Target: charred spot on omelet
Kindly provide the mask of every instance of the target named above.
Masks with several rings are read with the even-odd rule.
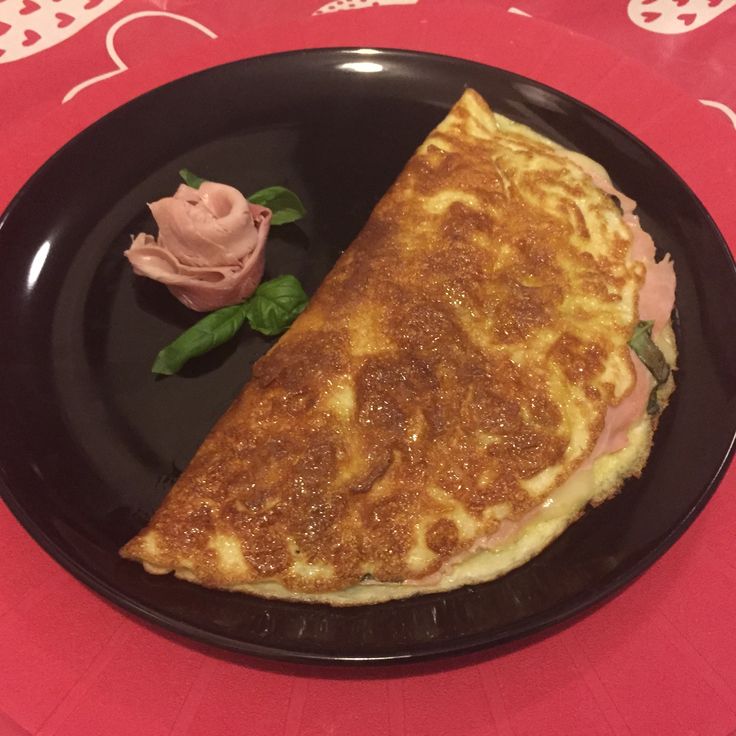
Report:
[[[637,319],[637,293],[644,277],[640,266],[626,262],[631,237],[614,202],[556,147],[491,113],[480,97],[469,91],[415,154],[289,332],[254,368],[252,381],[212,431],[145,531],[125,547],[122,554],[211,586],[299,597],[351,588],[363,581],[391,584],[430,576],[496,531],[504,520],[516,521],[541,504],[581,464],[600,434],[606,410],[630,393],[635,378],[627,343]]]

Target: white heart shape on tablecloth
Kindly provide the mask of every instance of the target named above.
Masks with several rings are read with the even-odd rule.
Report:
[[[90,23],[119,5],[123,0],[57,0],[53,2],[37,2],[33,0],[4,0],[0,5],[0,28],[4,29],[0,39],[0,63],[7,63],[19,60],[46,50],[70,38]]]
[[[148,18],[155,17],[171,19],[188,25],[196,29],[212,39],[217,39],[217,34],[199,22],[189,17],[164,11],[140,11],[126,16],[120,19],[111,26],[106,35],[106,50],[115,67],[111,70],[94,76],[78,84],[66,93],[62,100],[62,104],[70,101],[80,92],[88,87],[118,75],[128,70],[128,66],[119,55],[115,46],[115,36],[118,30],[132,22],[142,18]],[[87,0],[92,3],[98,0]]]
[[[648,31],[669,35],[685,33],[695,30],[711,22],[728,10],[736,6],[736,0],[630,0],[627,10],[629,19],[636,25]]]

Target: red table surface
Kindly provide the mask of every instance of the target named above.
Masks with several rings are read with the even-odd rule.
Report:
[[[487,736],[521,734],[728,734],[736,732],[736,535],[736,477],[731,469],[697,521],[664,557],[618,596],[566,626],[530,640],[484,652],[427,663],[367,669],[288,665],[219,652],[152,628],[96,596],[49,559],[0,504],[0,704],[0,735],[170,734],[312,736],[335,734]],[[407,48],[455,55],[519,72],[573,95],[616,120],[663,156],[698,194],[733,247],[736,242],[734,191],[736,132],[728,111],[736,99],[736,84],[727,73],[735,45],[726,42],[736,13],[725,13],[687,34],[648,33],[625,17],[623,3],[517,1],[515,7],[570,27],[507,12],[507,3],[424,0],[382,7],[353,0],[359,11],[314,13],[320,1],[291,0],[276,7],[268,1],[206,3],[199,0],[87,0],[54,0],[57,26],[86,6],[111,8],[79,33],[45,51],[3,65],[0,53],[0,131],[3,135],[0,206],[4,206],[32,172],[71,136],[111,109],[161,83],[219,63],[274,51],[339,45]],[[63,96],[84,80],[115,68],[105,49],[115,24],[114,51],[130,70],[83,89],[62,105]],[[18,28],[3,29],[3,3],[25,24],[51,4],[36,12],[33,0],[0,0],[0,43]],[[718,0],[690,0],[692,16],[722,5]],[[630,12],[655,12],[665,0],[629,3]],[[570,32],[569,27],[610,38],[616,47]],[[690,62],[693,71],[683,88],[678,77]],[[720,103],[706,107],[697,98]],[[671,0],[680,9],[689,1]]]

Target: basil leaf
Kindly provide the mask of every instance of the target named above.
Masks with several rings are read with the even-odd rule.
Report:
[[[189,186],[193,188],[198,189],[205,180],[192,172],[185,168],[179,169],[179,174],[183,181]]]
[[[251,328],[266,335],[276,335],[286,330],[294,320],[306,307],[308,298],[298,280],[293,275],[283,275],[267,282],[261,283],[252,296],[243,304]]]
[[[654,377],[658,385],[664,383],[668,378],[670,373],[670,369],[663,354],[652,340],[652,333],[653,321],[640,321],[635,329],[633,334],[628,344],[635,352]]]
[[[307,305],[308,298],[297,278],[290,275],[283,275],[259,285],[251,297],[236,305],[224,307],[209,314],[183,333],[159,352],[151,369],[154,374],[172,375],[178,372],[190,359],[208,352],[231,339],[240,329],[247,319],[252,329],[270,336],[276,335],[286,330]]]
[[[628,344],[634,351],[653,376],[656,382],[650,393],[647,405],[647,412],[651,417],[659,412],[658,390],[667,380],[670,374],[670,367],[661,351],[652,340],[653,320],[639,322]]]
[[[307,211],[299,198],[295,193],[281,186],[272,186],[258,191],[247,197],[249,202],[267,207],[272,210],[272,225],[278,225],[290,223],[301,219]]]
[[[657,395],[659,386],[659,383],[652,388],[649,396],[647,406],[647,414],[651,416],[655,415],[659,412],[660,408]]]
[[[151,369],[153,373],[165,375],[172,375],[178,372],[184,364],[194,357],[204,354],[232,338],[242,326],[246,318],[246,302],[232,306],[224,307],[209,314],[183,333],[159,352]]]

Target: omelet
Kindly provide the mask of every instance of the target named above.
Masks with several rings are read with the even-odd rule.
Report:
[[[676,347],[671,321],[676,276],[669,256],[657,262],[652,240],[642,231],[632,201],[616,190],[599,165],[492,111],[477,93],[468,89],[417,150],[289,331],[253,367],[251,379],[207,437],[146,528],[122,548],[121,554],[157,574],[170,573],[199,585],[268,597],[342,605],[368,604],[492,580],[536,556],[591,504],[602,503],[645,466],[659,415],[673,390]],[[657,372],[632,350],[632,336],[641,335],[660,360]]]

